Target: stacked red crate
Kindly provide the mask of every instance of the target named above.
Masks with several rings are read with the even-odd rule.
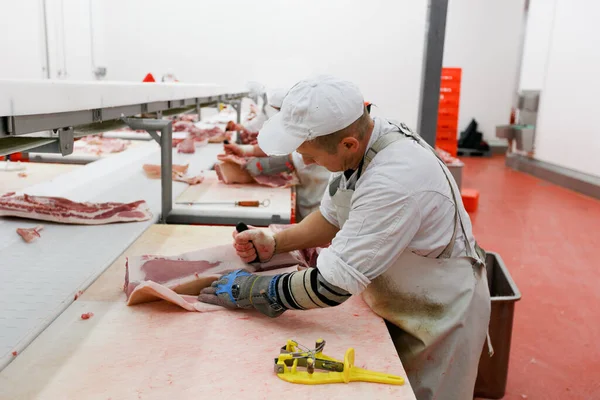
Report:
[[[454,156],[457,156],[458,138],[458,122],[461,79],[461,68],[442,68],[440,91],[440,98],[438,114],[438,119],[436,135],[436,146],[448,152]]]

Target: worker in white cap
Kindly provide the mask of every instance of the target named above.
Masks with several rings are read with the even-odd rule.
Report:
[[[406,126],[381,118],[372,118],[366,110],[361,93],[354,84],[331,77],[324,76],[297,83],[286,95],[279,113],[269,120],[259,134],[259,145],[267,154],[288,154],[296,149],[307,163],[315,162],[334,172],[319,208],[298,224],[276,234],[260,229],[251,229],[240,233],[234,232],[234,245],[239,256],[248,263],[257,257],[266,262],[276,253],[331,244],[320,252],[316,268],[272,276],[254,275],[242,269],[226,274],[200,293],[199,300],[232,308],[253,308],[273,318],[288,310],[305,310],[338,305],[352,295],[360,294],[374,312],[385,319],[417,399],[472,400],[479,359],[485,342],[490,314],[490,298],[485,269],[485,253],[475,242],[469,217],[463,206],[459,190],[449,171],[428,144]]]
[[[269,175],[295,170],[300,180],[300,184],[296,188],[297,221],[300,221],[311,213],[319,208],[321,199],[325,190],[331,173],[325,168],[313,163],[306,164],[301,156],[296,151],[288,155],[270,157],[257,145],[240,145],[231,143],[223,145],[226,153],[250,158],[245,167],[252,176]],[[267,115],[272,116],[279,112],[284,99],[287,93],[287,89],[273,89],[268,95]]]

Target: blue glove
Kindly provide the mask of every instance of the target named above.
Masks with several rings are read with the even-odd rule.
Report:
[[[245,167],[245,168],[252,176],[265,175],[272,175],[283,172],[292,172],[294,168],[289,156],[284,156],[258,157],[249,158]]]
[[[274,291],[274,283],[280,275],[270,276],[261,276],[250,273],[244,270],[236,270],[223,275],[217,280],[212,283],[210,287],[203,289],[198,297],[199,301],[232,309],[239,308],[247,309],[254,308],[265,315],[272,317],[278,316],[285,311],[283,307],[276,302]]]

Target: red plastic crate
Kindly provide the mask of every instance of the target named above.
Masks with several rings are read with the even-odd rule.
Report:
[[[436,147],[438,147],[446,151],[456,158],[457,155],[457,148],[458,150],[457,140],[436,140]]]
[[[478,209],[479,195],[479,191],[475,189],[468,189],[466,188],[461,190],[461,195],[464,206],[467,212],[474,212]]]
[[[437,130],[436,133],[436,141],[445,141],[443,142],[453,141],[457,140],[458,132],[456,129],[454,130]]]
[[[462,70],[461,68],[453,67],[443,67],[441,73],[441,79],[442,81],[455,80],[461,80],[462,74]]]
[[[438,118],[441,119],[454,119],[458,120],[459,114],[458,109],[456,108],[439,108],[438,111]]]
[[[456,118],[440,118],[438,117],[437,125],[437,129],[438,131],[443,130],[457,130],[458,128],[458,119]]]
[[[439,107],[442,108],[455,108],[458,113],[459,103],[459,98],[458,96],[441,94],[440,97]]]

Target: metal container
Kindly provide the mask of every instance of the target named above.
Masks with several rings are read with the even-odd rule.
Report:
[[[494,355],[490,358],[486,342],[480,359],[474,395],[478,397],[493,399],[501,399],[505,394],[507,378],[515,304],[521,298],[521,294],[498,253],[487,252],[486,259],[487,275],[491,298],[491,313],[489,329],[489,333],[494,351]]]
[[[462,173],[464,165],[464,163],[460,161],[457,161],[451,164],[446,164],[447,167],[451,173],[455,180],[459,189],[463,188],[462,187]]]
[[[515,137],[515,129],[513,125],[502,125],[500,126],[496,126],[496,137],[501,138],[510,139],[514,139]]]
[[[535,131],[534,127],[530,125],[531,126],[520,126],[515,130],[516,148],[521,151],[529,152],[533,152],[534,148],[534,136]]]
[[[518,110],[527,110],[537,112],[539,107],[540,91],[536,90],[524,90],[519,94],[518,103]]]

